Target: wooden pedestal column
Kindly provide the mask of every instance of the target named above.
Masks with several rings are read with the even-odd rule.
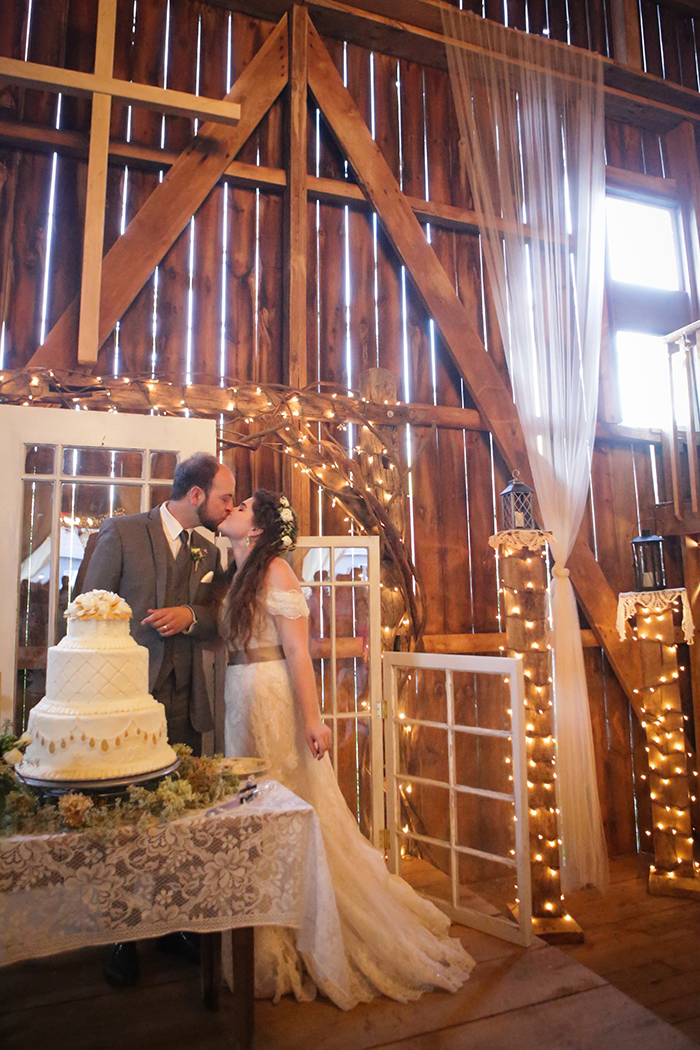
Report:
[[[678,678],[678,669],[672,605],[661,611],[644,606],[645,592],[638,592],[636,619],[638,643],[640,647],[643,678],[643,725],[646,734],[653,821],[654,864],[650,867],[648,888],[650,893],[657,895],[700,896],[700,879],[693,857],[693,844],[690,805],[692,771],[688,759]]]
[[[510,654],[522,659],[525,679],[529,820],[533,928],[536,934],[550,942],[579,942],[584,939],[581,929],[566,911],[561,893],[560,872],[560,841],[558,831],[556,791],[556,747],[553,723],[553,682],[545,553],[548,534],[540,531],[512,530],[492,537],[490,544],[499,549],[507,646]]]

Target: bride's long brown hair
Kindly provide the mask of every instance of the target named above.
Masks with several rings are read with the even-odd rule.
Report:
[[[235,561],[229,568],[230,585],[222,606],[221,624],[223,637],[231,640],[232,646],[239,651],[247,648],[253,629],[256,609],[270,564],[275,557],[288,553],[294,548],[297,534],[297,521],[295,513],[284,496],[261,488],[254,493],[252,506],[254,526],[262,530],[237,576]],[[291,520],[285,520],[288,510],[292,516]]]

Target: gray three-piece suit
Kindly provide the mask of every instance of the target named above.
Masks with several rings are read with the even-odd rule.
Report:
[[[131,630],[135,640],[149,650],[149,691],[166,706],[170,741],[196,745],[198,735],[214,729],[213,700],[207,687],[200,643],[216,641],[216,605],[213,596],[223,573],[218,548],[199,533],[193,533],[190,546],[205,552],[200,556],[192,557],[188,548],[176,560],[172,554],[161,523],[160,508],[145,513],[113,517],[105,520],[98,534],[83,577],[80,590],[104,589],[118,593],[132,608]],[[154,627],[140,624],[150,610],[188,604],[195,614],[196,623],[191,632],[164,639]],[[172,706],[175,690],[179,697],[177,704],[181,710],[177,714]]]

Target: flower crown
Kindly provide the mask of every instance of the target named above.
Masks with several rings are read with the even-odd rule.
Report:
[[[295,512],[291,507],[288,499],[284,496],[280,496],[277,511],[277,516],[281,523],[279,530],[280,534],[278,542],[285,553],[289,553],[294,550],[296,545],[297,525]]]

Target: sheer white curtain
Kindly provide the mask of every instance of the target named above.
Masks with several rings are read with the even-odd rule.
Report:
[[[588,883],[607,885],[607,857],[597,789],[593,741],[576,602],[566,565],[580,525],[589,486],[589,462],[596,422],[604,269],[604,101],[600,57],[443,7],[448,58],[464,156],[517,407],[527,449],[544,528],[552,532],[555,563],[551,592],[554,642],[558,790],[563,853],[562,886],[565,893]]]

